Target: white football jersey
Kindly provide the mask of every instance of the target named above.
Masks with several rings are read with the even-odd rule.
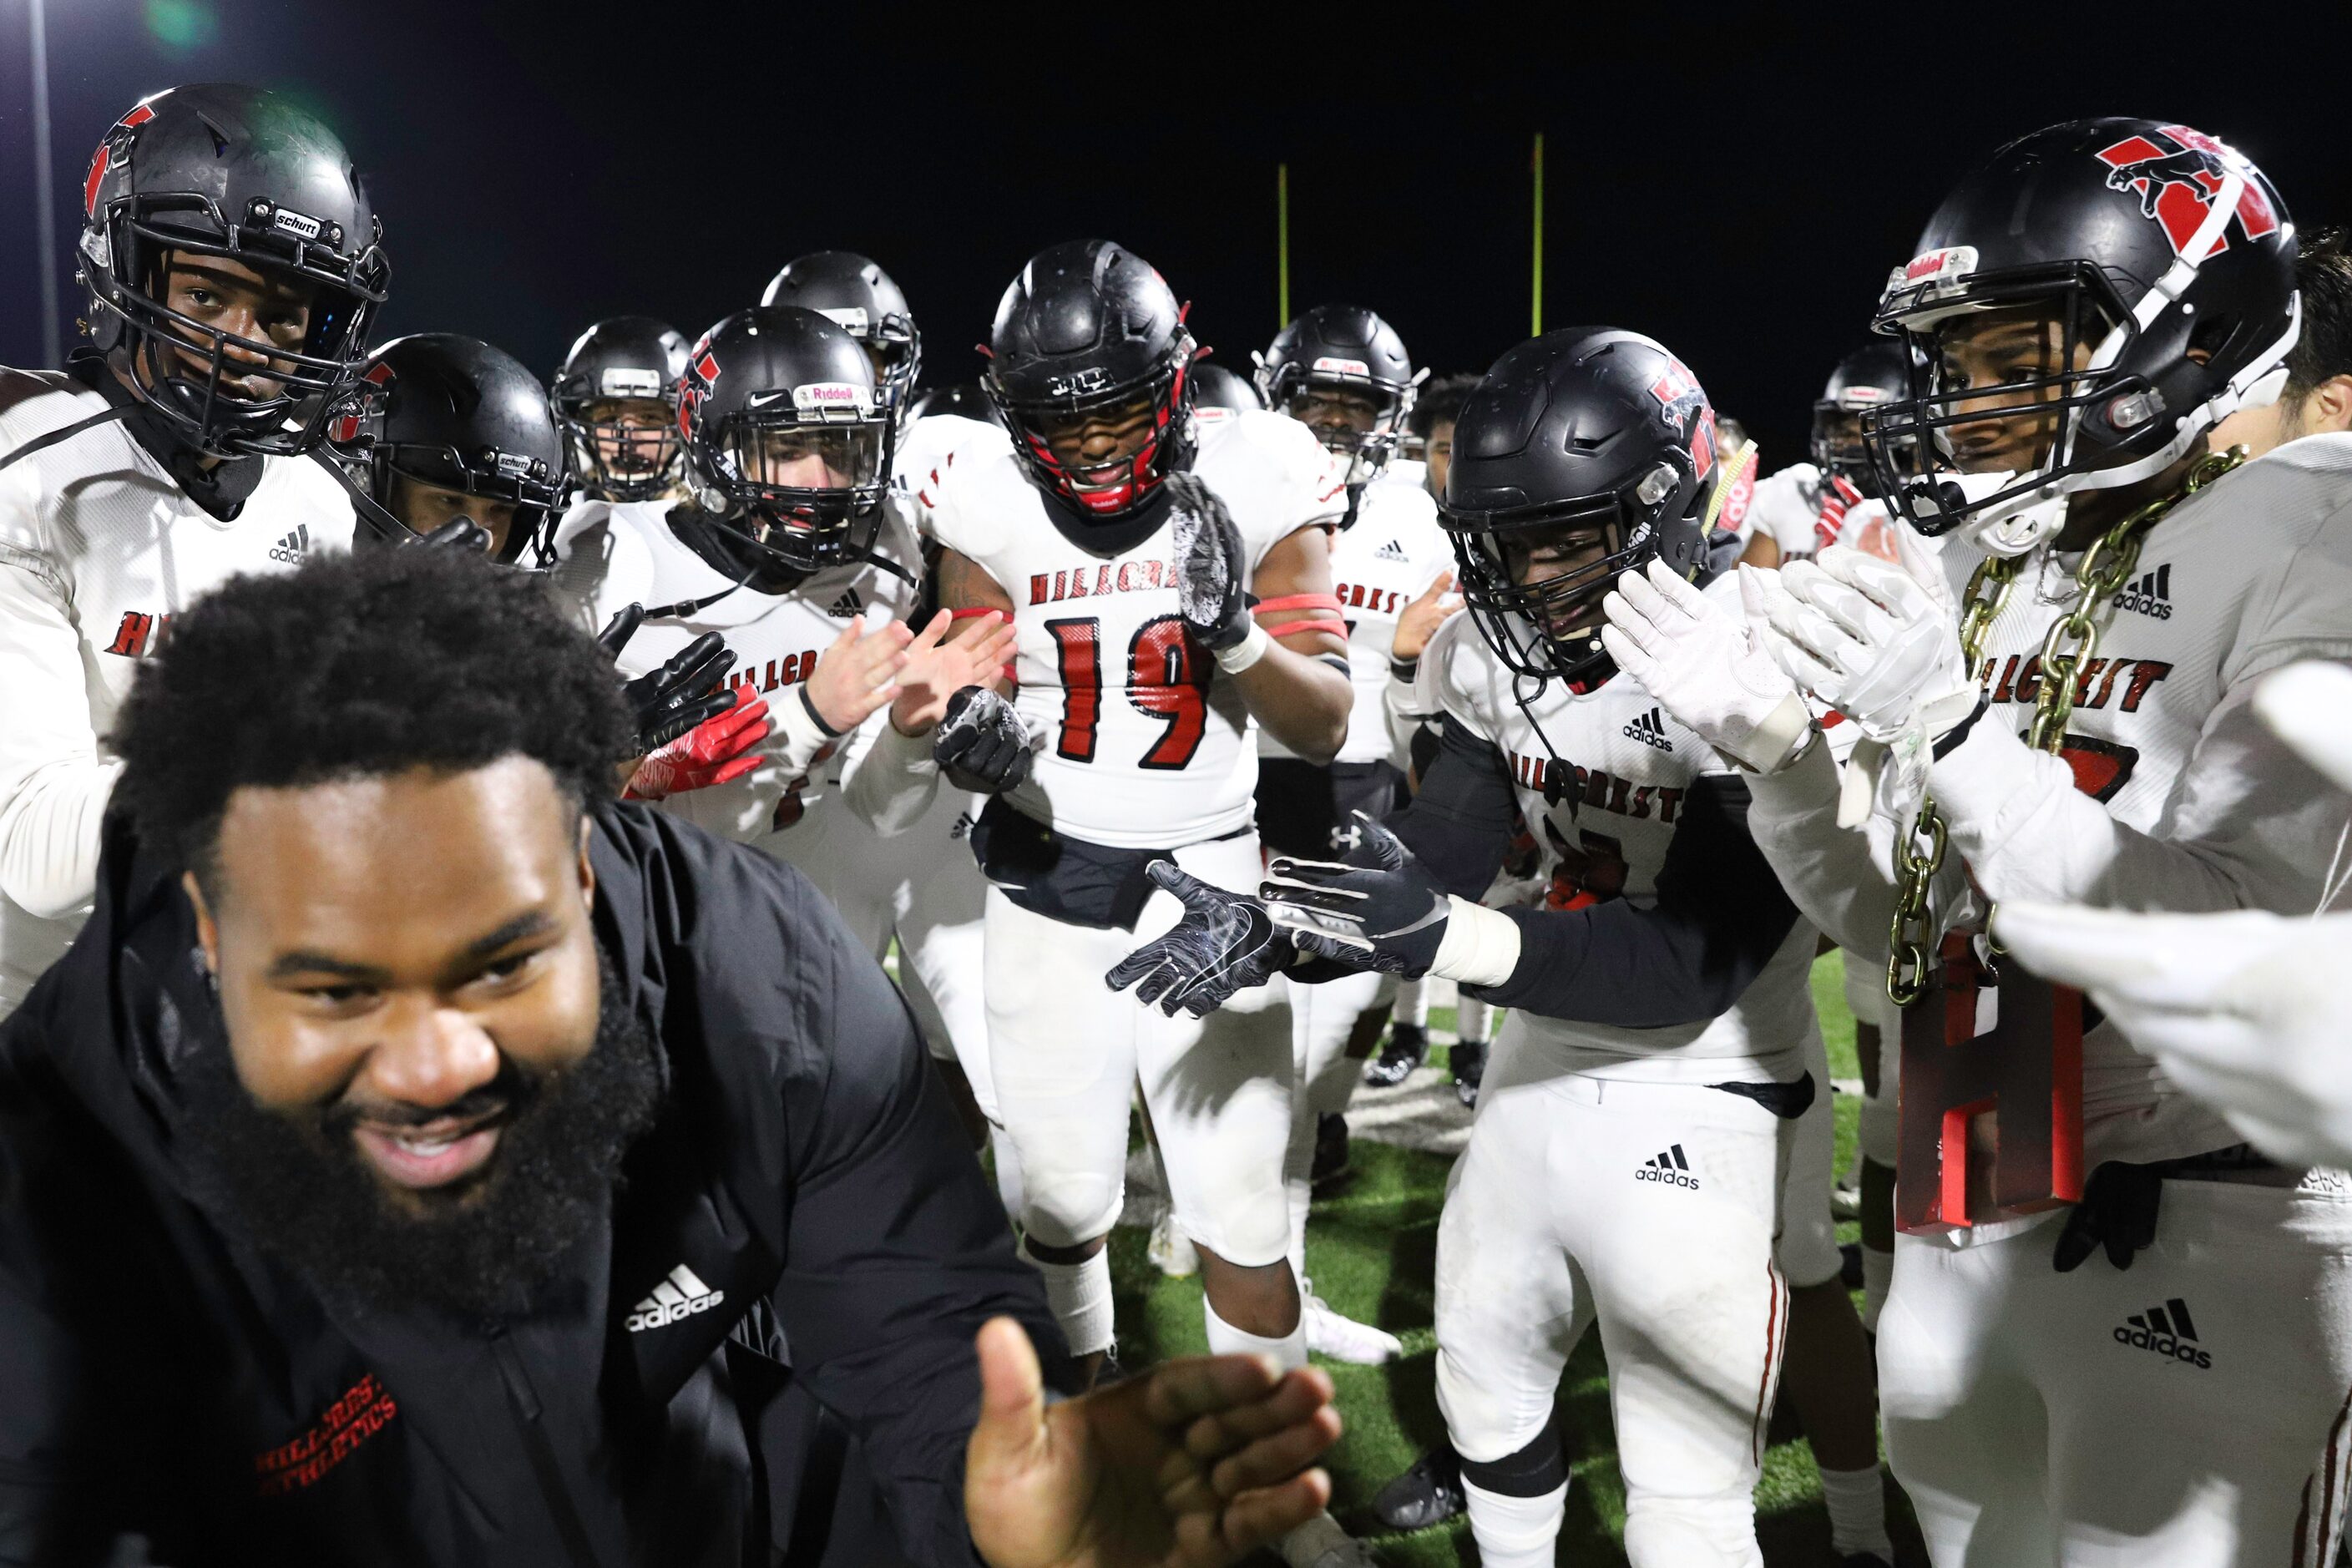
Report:
[[[164,644],[172,616],[231,575],[287,570],[313,551],[349,549],[355,521],[347,493],[310,458],[265,458],[258,483],[232,521],[223,521],[200,508],[120,422],[99,426],[0,469],[0,1016],[15,1009],[33,983],[69,946],[94,894],[100,816],[121,765],[102,741],[142,660]],[[61,374],[0,371],[0,454],[110,407],[106,399]]]
[[[1757,481],[1740,530],[1743,540],[1760,533],[1775,542],[1784,560],[1811,557],[1821,548],[1814,526],[1830,491],[1826,479],[1816,466],[1807,461],[1782,468]]]
[[[987,572],[1016,605],[1018,709],[1033,732],[1045,736],[1032,777],[1008,797],[1016,807],[1073,838],[1119,848],[1176,847],[1218,837],[1249,826],[1257,772],[1255,724],[1210,655],[1185,637],[1175,584],[1172,531],[1166,523],[1136,547],[1112,557],[1083,550],[1057,529],[1007,445],[981,455],[967,449],[932,489],[932,535]],[[1276,543],[1303,528],[1336,521],[1345,508],[1344,488],[1328,455],[1304,425],[1277,415],[1244,412],[1234,419],[1201,426],[1193,473],[1223,501],[1238,528],[1252,572]]]
[[[968,450],[978,452],[1009,447],[1009,440],[1003,429],[991,422],[957,415],[940,414],[915,420],[901,427],[895,445],[892,462],[894,483],[915,493],[919,505],[929,508],[928,486],[953,464],[958,454]]]
[[[1444,714],[1500,751],[1511,775],[1519,810],[1539,842],[1545,907],[1570,910],[1620,897],[1641,906],[1653,902],[1683,799],[1696,778],[1736,772],[1696,735],[1676,722],[1632,677],[1619,674],[1580,696],[1555,679],[1524,707],[1516,698],[1524,685],[1495,657],[1466,613],[1451,617],[1433,637],[1420,664],[1421,706]],[[1810,971],[1817,942],[1813,929],[1801,919],[1733,1008],[1707,1023],[1639,1030],[1528,1015],[1526,1027],[1566,1069],[1607,1077],[1706,1081],[1783,1077],[1811,1018]]]
[[[2062,752],[2079,792],[2102,804],[2116,823],[2159,840],[2196,840],[2222,863],[2253,903],[2288,914],[2315,911],[2346,825],[2343,804],[2272,747],[2249,753],[2216,734],[2217,713],[2263,673],[2299,658],[2352,658],[2352,434],[2294,440],[2184,501],[2147,533],[2130,578],[2107,606],[2098,654],[2081,669]],[[2187,1155],[2241,1141],[2208,1111],[2184,1099],[2105,1021],[2084,1039],[2085,1138],[2098,1158],[2157,1159]],[[2074,557],[2045,549],[2028,559],[1986,642],[1979,676],[1991,704],[1981,721],[2022,734],[2033,717],[2042,642],[2051,624],[2072,605]],[[1979,859],[2062,863],[2066,848],[2034,833],[2041,815],[2024,813]],[[1957,601],[1982,553],[1958,536],[1948,536],[1939,555]],[[2148,909],[2167,908],[2165,889],[2115,886],[2091,901]]]
[[[1349,628],[1349,654],[1355,697],[1348,734],[1335,761],[1345,763],[1388,761],[1402,769],[1406,761],[1386,721],[1384,698],[1390,679],[1390,661],[1399,615],[1454,562],[1450,538],[1438,523],[1435,506],[1417,482],[1388,475],[1366,486],[1360,496],[1354,522],[1333,536],[1330,565],[1342,616]],[[1260,730],[1260,755],[1286,758],[1293,754],[1269,731]]]
[[[781,596],[740,587],[677,536],[668,524],[669,504],[588,501],[578,505],[561,523],[552,586],[592,632],[633,601],[652,609],[718,596],[701,608],[646,620],[619,656],[620,669],[632,676],[655,668],[706,632],[722,634],[735,659],[729,682],[768,700],[771,707],[801,700],[797,688],[813,673],[819,656],[855,621],[878,610],[885,618],[905,619],[916,597],[913,584],[875,562],[861,562],[818,573]],[[862,755],[887,716],[887,709],[803,764],[788,754],[782,724],[773,725],[761,766],[737,781],[669,796],[664,808],[725,837],[759,847],[799,867],[846,909],[851,898],[835,887],[826,855],[829,841],[851,834],[853,818],[837,799],[846,769]],[[887,498],[878,551],[913,572],[919,558],[906,505],[894,494]]]

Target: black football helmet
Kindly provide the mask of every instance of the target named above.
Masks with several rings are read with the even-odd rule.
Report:
[[[1594,682],[1614,668],[1600,641],[1601,600],[1619,575],[1658,558],[1686,577],[1702,563],[1706,517],[1717,468],[1715,414],[1691,372],[1661,344],[1639,333],[1605,328],[1574,328],[1549,332],[1506,353],[1469,395],[1455,423],[1452,464],[1440,515],[1454,542],[1465,606],[1490,647],[1517,676]],[[1517,581],[1529,552],[1566,555],[1565,569],[1539,584]]]
[[[877,362],[877,381],[887,389],[894,409],[903,408],[911,397],[921,363],[920,337],[907,300],[896,282],[877,264],[863,256],[845,251],[822,251],[790,261],[769,283],[760,301],[762,306],[795,306],[813,310],[845,329]]]
[[[1197,359],[1192,370],[1196,411],[1204,418],[1211,410],[1237,411],[1265,411],[1265,405],[1252,380],[1213,361]]]
[[[2214,138],[2176,122],[2114,118],[2065,122],[2011,142],[1958,185],[1929,220],[1913,259],[1890,276],[1874,324],[1909,348],[1906,395],[1864,415],[1864,441],[1890,505],[1924,533],[1937,534],[1964,524],[1989,550],[2019,554],[2060,526],[2068,492],[2132,484],[2168,469],[2231,411],[2275,401],[2299,328],[2294,226],[2271,184],[2245,157]],[[2042,362],[1989,387],[1954,384],[1945,348],[1956,324],[1973,312],[2032,311],[2055,338]],[[1992,420],[2045,420],[2052,433],[2032,471],[1988,471],[1967,463],[1972,426]]]
[[[684,373],[688,345],[680,333],[659,321],[643,316],[620,316],[594,323],[574,342],[551,384],[551,402],[570,442],[573,471],[587,494],[596,499],[622,502],[655,500],[677,485],[682,461],[677,426],[678,383]],[[614,405],[637,404],[634,420]]]
[[[1129,533],[1154,516],[1164,479],[1190,468],[1196,448],[1191,371],[1196,350],[1181,306],[1157,269],[1115,243],[1093,238],[1055,245],[1034,257],[1005,291],[994,319],[982,384],[998,408],[1027,477],[1066,522],[1103,538]],[[1067,466],[1055,455],[1049,437],[1058,426],[1138,405],[1149,405],[1149,426],[1139,449],[1092,468]]]
[[[739,312],[716,324],[690,351],[681,390],[680,422],[697,506],[673,510],[672,524],[713,564],[736,573],[756,592],[785,592],[814,572],[874,556],[891,468],[895,424],[887,388],[878,384],[866,349],[845,329],[811,309],[764,305]]]
[[[89,331],[99,350],[128,360],[153,408],[193,448],[214,457],[299,455],[315,449],[362,369],[372,316],[385,297],[389,273],[377,219],[341,142],[326,127],[283,98],[246,86],[193,85],[161,92],[135,105],[108,132],[86,174],[78,277],[89,292]],[[172,306],[165,274],[172,256],[218,258],[299,286],[310,295],[307,320],[279,335],[248,338]]]
[[[973,420],[1002,425],[998,410],[976,383],[958,383],[928,388],[917,393],[907,409],[906,419],[908,423],[940,415],[957,416]]]
[[[1867,497],[1877,494],[1877,476],[1861,439],[1861,412],[1898,401],[1911,395],[1906,351],[1899,343],[1880,341],[1855,351],[1841,359],[1814,406],[1809,455],[1823,475],[1843,478]],[[1736,444],[1728,439],[1727,421],[1718,416],[1718,426],[1727,450]]]
[[[1416,373],[1399,334],[1375,312],[1352,305],[1330,304],[1313,308],[1285,327],[1264,354],[1255,354],[1256,386],[1266,408],[1302,417],[1301,401],[1318,387],[1355,394],[1371,401],[1377,414],[1369,432],[1335,423],[1311,425],[1327,449],[1349,458],[1345,483],[1358,487],[1377,477],[1403,438],[1418,384],[1425,373]]]
[[[491,558],[503,564],[544,571],[553,561],[552,534],[566,486],[563,437],[543,387],[520,363],[493,345],[457,334],[421,333],[393,340],[371,354],[361,386],[331,433],[337,456],[362,473],[371,500],[422,536],[446,519],[411,521],[396,505],[398,479],[513,506],[513,518]]]

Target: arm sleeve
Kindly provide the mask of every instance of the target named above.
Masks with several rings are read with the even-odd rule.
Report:
[[[89,701],[80,632],[71,614],[67,591],[51,566],[37,556],[0,542],[0,893],[36,916],[57,919],[87,909],[94,894],[101,815],[121,763],[102,754]]]
[[[1034,1271],[1017,1259],[1006,1218],[931,1068],[902,997],[819,897],[800,900],[806,917],[787,939],[830,944],[822,992],[810,1001],[810,1046],[788,1070],[792,1205],[785,1266],[772,1302],[811,1392],[858,1432],[908,1552],[919,1563],[974,1563],[961,1500],[964,1446],[980,1405],[974,1336],[986,1319],[1004,1313],[1020,1320],[1039,1349],[1051,1383],[1069,1387],[1066,1352]]]
[[[1797,912],[1746,828],[1749,795],[1744,783],[1729,775],[1706,775],[1693,782],[1659,875],[1655,903],[1645,908],[1619,898],[1576,911],[1518,908],[1503,911],[1521,928],[1520,958],[1510,977],[1499,986],[1467,988],[1494,1004],[1551,1016],[1625,1027],[1662,1027],[1702,1022],[1727,1011],[1788,937]]]
[[[1806,919],[1840,945],[1864,955],[1885,955],[1896,896],[1890,873],[1891,855],[1874,847],[1882,838],[1891,847],[1893,826],[1874,816],[1871,833],[1841,828],[1837,821],[1841,776],[1830,745],[1818,740],[1796,762],[1774,774],[1753,777],[1748,822],[1752,839],[1780,879],[1782,888]]]
[[[2347,822],[2344,797],[2321,784],[2259,721],[2251,705],[2252,681],[2228,692],[2208,717],[2174,793],[2160,837],[2125,825],[2076,786],[2074,769],[2062,758],[2033,751],[2004,725],[1983,722],[1930,772],[1930,785],[1949,824],[1952,844],[1988,898],[2194,913],[2258,907],[2284,913],[2311,913],[2319,902],[2326,867]]]
[[[1486,893],[1509,848],[1516,799],[1507,763],[1500,751],[1449,713],[1439,721],[1440,749],[1424,774],[1419,795],[1386,823],[1449,894],[1475,900]]]

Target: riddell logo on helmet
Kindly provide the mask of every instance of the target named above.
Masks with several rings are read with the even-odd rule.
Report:
[[[793,396],[795,407],[803,409],[835,407],[861,408],[866,401],[863,389],[852,384],[834,382],[801,384],[793,389]]]
[[[2154,132],[2170,146],[2135,133],[2102,150],[2095,155],[2110,168],[2105,183],[2110,190],[2136,192],[2142,216],[2162,225],[2176,254],[2182,254],[2202,226],[2233,168],[2245,176],[2237,199],[2234,216],[2248,241],[2262,239],[2279,229],[2277,215],[2243,159],[2218,140],[2183,125],[2164,125]],[[2230,244],[2225,228],[2216,236],[2207,255],[2220,254]]]
[[[1974,272],[1978,262],[1978,251],[1972,246],[1945,247],[1925,253],[1914,258],[1899,273],[1897,282],[1907,285],[1947,280]]]
[[[1345,374],[1369,377],[1370,374],[1370,366],[1363,361],[1328,356],[1320,356],[1312,361],[1311,371],[1317,374]]]

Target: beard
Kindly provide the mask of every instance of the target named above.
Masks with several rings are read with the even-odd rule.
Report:
[[[426,1213],[403,1212],[365,1163],[352,1137],[356,1113],[341,1104],[281,1114],[257,1104],[238,1078],[224,1037],[198,1049],[180,1068],[196,1195],[332,1302],[377,1312],[428,1307],[470,1319],[499,1318],[526,1310],[562,1262],[606,1215],[626,1152],[655,1123],[665,1078],[656,1038],[632,1009],[600,947],[597,1036],[588,1055],[560,1072],[531,1072],[503,1058],[498,1078],[461,1103],[509,1108],[488,1169],[449,1192],[425,1192]]]

